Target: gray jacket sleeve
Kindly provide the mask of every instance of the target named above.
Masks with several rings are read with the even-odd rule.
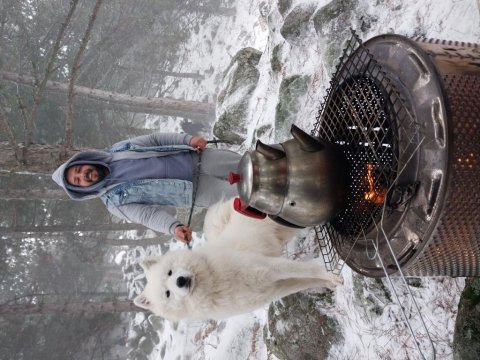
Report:
[[[124,143],[130,143],[138,146],[145,147],[157,146],[180,145],[189,145],[189,143],[192,138],[192,136],[188,134],[168,133],[154,132],[154,133],[133,138],[125,140],[115,144],[114,147],[120,146]]]
[[[129,204],[116,207],[109,207],[108,209],[112,214],[130,222],[143,224],[145,226],[155,231],[167,234],[174,235],[174,228],[181,224],[174,216],[167,211],[165,206],[157,205]]]

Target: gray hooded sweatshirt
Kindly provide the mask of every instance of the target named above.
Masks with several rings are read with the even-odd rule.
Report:
[[[65,172],[68,167],[77,164],[89,164],[100,165],[108,168],[111,163],[120,160],[144,159],[194,151],[192,147],[188,146],[192,136],[185,134],[161,133],[157,132],[150,135],[141,136],[114,144],[111,148],[104,151],[91,150],[76,154],[53,173],[52,179],[63,188],[71,199],[80,200],[99,198],[103,201],[111,213],[128,221],[142,224],[156,231],[173,235],[175,227],[181,224],[173,215],[174,211],[173,207],[190,207],[192,202],[193,185],[192,181],[173,179],[145,179],[109,184],[105,179],[91,186],[83,188],[72,186],[66,182]]]

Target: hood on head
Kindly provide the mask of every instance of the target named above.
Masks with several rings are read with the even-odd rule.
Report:
[[[113,156],[109,153],[104,151],[97,151],[93,150],[91,151],[86,151],[78,153],[73,156],[66,162],[57,168],[52,175],[52,179],[61,187],[62,187],[70,198],[76,200],[83,200],[98,197],[103,193],[105,180],[105,178],[92,186],[84,187],[80,187],[71,185],[66,181],[65,174],[66,170],[71,166],[78,164],[87,164],[103,166],[109,169],[108,164]]]

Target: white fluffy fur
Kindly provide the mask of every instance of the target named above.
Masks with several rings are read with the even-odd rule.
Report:
[[[259,220],[246,217],[233,210],[232,199],[212,206],[206,214],[204,229],[208,241],[205,246],[191,251],[186,250],[172,251],[163,256],[146,259],[141,264],[146,274],[147,284],[143,292],[134,299],[135,304],[165,318],[176,321],[183,319],[221,319],[238,314],[252,311],[284,296],[309,288],[320,287],[333,288],[342,281],[340,277],[328,272],[319,260],[313,260],[305,262],[295,261],[279,257],[286,242],[296,234],[296,230],[279,225],[269,219]],[[190,279],[188,284],[180,284],[186,279]]]

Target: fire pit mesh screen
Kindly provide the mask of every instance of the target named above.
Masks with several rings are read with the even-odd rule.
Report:
[[[377,220],[396,178],[398,170],[405,165],[417,142],[417,125],[406,103],[375,59],[353,31],[352,36],[347,43],[322,105],[319,110],[312,134],[340,146],[347,158],[350,174],[350,186],[345,208],[329,223],[315,227],[315,234],[328,269],[335,272],[340,270],[354,245],[365,240],[364,236]],[[341,254],[342,261],[337,253]]]
[[[480,249],[480,218],[477,214],[480,202],[479,181],[480,170],[478,156],[480,152],[480,126],[479,122],[480,104],[478,97],[480,93],[480,77],[468,75],[457,76],[445,75],[444,80],[445,88],[448,95],[453,116],[453,129],[454,139],[452,173],[450,184],[449,200],[442,217],[425,250],[408,270],[409,274],[422,275],[429,275],[433,274],[453,276],[478,276],[480,265],[479,259]]]

